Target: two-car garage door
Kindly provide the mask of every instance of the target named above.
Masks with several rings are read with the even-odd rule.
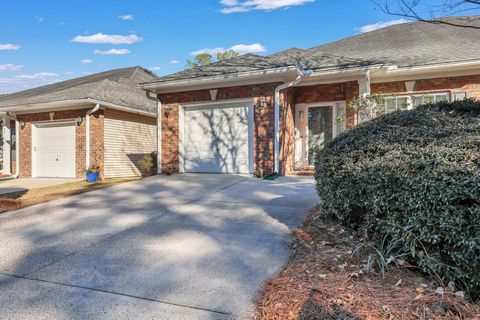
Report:
[[[184,108],[184,147],[184,168],[186,172],[237,173],[247,173],[251,172],[251,147],[252,143],[251,122],[253,122],[251,104],[240,103],[232,104],[208,106],[190,107]]]

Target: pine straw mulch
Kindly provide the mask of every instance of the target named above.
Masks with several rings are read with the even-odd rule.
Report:
[[[455,292],[447,287],[439,287],[438,283],[415,271],[412,266],[400,260],[395,266],[389,268],[383,278],[378,270],[366,271],[365,267],[369,253],[367,250],[357,250],[365,241],[352,230],[346,228],[336,221],[321,216],[317,206],[307,216],[302,226],[293,232],[294,240],[291,246],[291,255],[282,272],[264,284],[256,302],[257,313],[256,320],[274,320],[355,319],[480,319],[480,307],[464,299],[461,292]]]

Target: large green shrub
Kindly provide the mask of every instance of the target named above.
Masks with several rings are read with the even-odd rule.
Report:
[[[470,292],[473,298],[480,299],[480,102],[466,100],[452,103],[444,102],[420,107],[414,110],[394,112],[361,124],[333,140],[317,157],[315,176],[324,211],[351,225],[365,229],[372,238],[400,240],[404,251],[409,253],[411,259],[425,271],[437,274],[445,280],[452,280]]]

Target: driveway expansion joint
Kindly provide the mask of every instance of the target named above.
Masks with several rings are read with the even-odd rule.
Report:
[[[46,280],[37,278],[32,278],[25,276],[21,276],[0,272],[0,275],[16,278],[22,280],[35,281],[55,285],[86,290],[98,292],[120,296],[147,301],[173,306],[202,311],[213,313],[221,315],[232,316],[236,316],[229,312],[218,310],[209,309],[196,306],[193,306],[166,301],[151,298],[132,295],[124,293],[121,293],[104,289],[93,288],[85,286],[75,285],[64,283]]]

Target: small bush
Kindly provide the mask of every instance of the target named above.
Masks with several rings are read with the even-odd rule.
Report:
[[[439,275],[444,281],[452,280],[469,291],[474,300],[480,298],[480,102],[466,100],[452,103],[443,102],[419,107],[415,110],[394,112],[361,124],[333,140],[317,157],[315,177],[324,212],[334,215],[342,221],[359,228],[364,228],[371,238],[399,240],[404,251],[409,254],[410,259],[425,271]]]
[[[157,173],[157,156],[155,152],[145,155],[139,162],[139,168],[143,176],[149,176]]]

